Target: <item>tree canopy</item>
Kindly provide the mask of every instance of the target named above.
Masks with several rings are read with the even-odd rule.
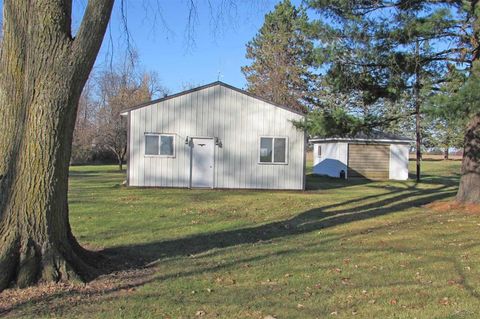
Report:
[[[356,105],[371,105],[370,111],[382,113],[384,100],[396,101],[408,99],[417,84],[426,96],[439,91],[439,86],[449,80],[450,70],[454,68],[457,72],[470,73],[473,65],[479,54],[478,41],[478,1],[379,1],[311,0],[307,2],[319,17],[310,26],[310,32],[317,39],[319,44],[315,50],[317,62],[326,68],[325,81],[335,92],[347,93],[356,98]],[[471,116],[476,110],[467,110]]]
[[[420,123],[423,113],[428,110],[425,106],[434,95],[441,95],[429,112],[445,120],[457,116],[469,118],[469,123],[465,126],[464,158],[460,188],[457,198],[463,201],[480,201],[480,153],[478,137],[479,132],[480,104],[476,98],[478,82],[480,47],[480,3],[476,1],[362,1],[340,0],[308,0],[307,5],[316,12],[315,19],[310,25],[309,34],[316,39],[315,60],[323,69],[323,84],[329,94],[347,96],[348,105],[353,107],[353,112],[380,123],[414,114],[416,119],[417,177],[420,170],[421,127]],[[440,92],[450,85],[452,89],[448,95]],[[381,122],[376,117],[386,119]]]
[[[255,37],[247,45],[246,57],[252,60],[252,64],[241,68],[247,79],[247,88],[250,92],[276,103],[287,106],[304,112],[311,103],[316,75],[312,72],[313,60],[313,43],[306,35],[305,30],[308,20],[305,10],[301,8],[297,8],[291,4],[290,0],[284,0],[275,6],[274,10],[266,15],[264,23]]]

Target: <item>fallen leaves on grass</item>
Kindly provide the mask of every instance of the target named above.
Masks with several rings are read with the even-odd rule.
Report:
[[[232,278],[228,277],[218,277],[214,279],[217,284],[226,285],[234,285],[236,284],[236,280]]]
[[[445,213],[446,212],[457,211],[463,213],[473,214],[480,215],[480,204],[465,204],[454,201],[437,201],[424,206],[426,207],[433,210],[437,212]]]
[[[349,280],[350,282],[350,278],[342,278],[341,280],[342,284],[347,285],[349,285],[350,284]]]
[[[55,311],[82,304],[87,304],[122,295],[135,293],[137,287],[149,282],[154,278],[154,270],[148,268],[116,272],[108,275],[102,276],[91,282],[86,284],[52,283],[47,283],[36,286],[23,289],[6,289],[0,295],[0,316],[13,313],[21,316],[23,306],[29,304],[35,303],[35,310],[37,314],[46,313],[54,313]]]
[[[334,268],[332,269],[331,270],[331,271],[336,273],[340,273],[343,271],[339,268]]]
[[[447,281],[447,284],[451,286],[454,285],[462,285],[462,284],[464,280],[461,278],[457,278],[455,279],[451,279]]]
[[[270,280],[272,279],[267,279],[266,281],[262,281],[261,284],[264,285],[278,285],[278,282],[274,281]]]
[[[446,297],[442,298],[439,302],[439,304],[446,306],[447,306],[451,303],[450,302],[448,297]]]
[[[201,310],[198,311],[194,314],[197,316],[203,316],[207,313],[205,311]]]

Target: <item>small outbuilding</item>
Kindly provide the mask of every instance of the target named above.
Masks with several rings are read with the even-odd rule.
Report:
[[[409,145],[412,141],[410,139],[382,132],[375,131],[368,135],[361,133],[351,138],[332,137],[328,138],[313,138],[309,140],[313,145],[314,163],[313,170],[314,174],[340,178],[365,178],[375,180],[384,180],[388,179],[397,180],[408,180]]]
[[[222,82],[215,82],[210,84],[169,96],[124,110],[122,115],[128,118],[127,183],[130,186],[195,188],[273,189],[303,190],[305,186],[305,163],[306,133],[295,128],[292,122],[302,120],[305,115],[286,106],[276,104],[229,85]]]

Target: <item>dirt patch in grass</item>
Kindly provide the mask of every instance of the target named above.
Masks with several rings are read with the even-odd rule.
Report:
[[[455,211],[463,213],[471,214],[480,215],[480,204],[463,204],[453,200],[451,201],[437,201],[430,204],[426,205],[426,207],[434,211],[443,213],[448,212]]]
[[[85,284],[57,283],[41,284],[35,287],[31,287],[24,289],[13,288],[4,290],[0,295],[0,316],[22,316],[23,308],[34,305],[39,314],[46,314],[59,311],[79,304],[92,303],[98,302],[106,298],[113,298],[135,292],[136,288],[154,280],[155,269],[149,268],[132,270],[116,272],[108,275],[102,276],[91,282]]]

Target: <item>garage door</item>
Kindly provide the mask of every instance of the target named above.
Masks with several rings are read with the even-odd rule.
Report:
[[[390,149],[389,145],[356,144],[349,144],[348,151],[348,177],[358,177],[372,179],[389,179],[389,174]]]

